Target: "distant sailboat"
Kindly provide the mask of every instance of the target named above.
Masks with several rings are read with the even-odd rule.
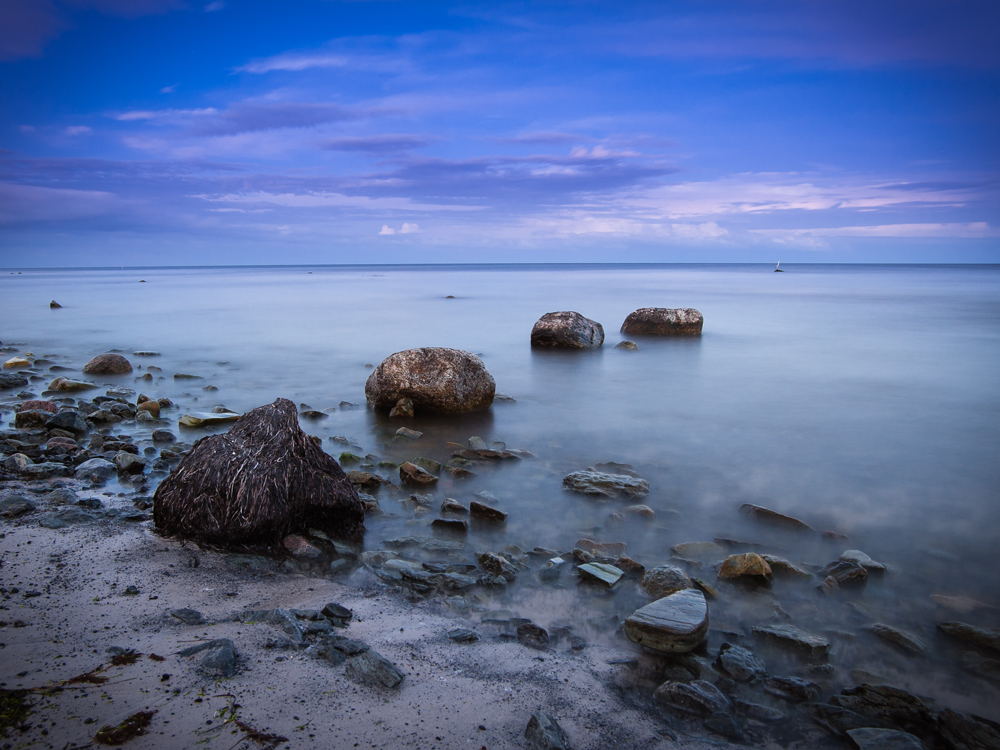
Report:
[[[778,262],[775,267],[774,272],[784,272],[783,269],[780,269],[780,262]]]

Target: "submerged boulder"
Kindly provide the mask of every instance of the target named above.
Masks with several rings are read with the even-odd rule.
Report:
[[[701,335],[703,326],[703,316],[698,310],[690,308],[640,308],[629,314],[621,326],[621,332],[627,335],[672,336],[694,336]]]
[[[532,347],[542,347],[584,349],[601,347],[604,341],[604,330],[601,324],[573,311],[548,312],[536,322],[531,331],[530,340]]]
[[[390,411],[402,400],[411,402],[412,406],[405,404],[415,413],[455,414],[488,408],[492,404],[495,393],[495,381],[479,357],[465,351],[439,347],[425,347],[397,352],[384,359],[369,376],[365,388],[368,405],[379,411]]]
[[[106,353],[97,356],[90,360],[83,368],[84,374],[126,374],[132,372],[133,368],[128,360],[120,354],[110,353]]]
[[[316,440],[300,430],[295,404],[281,397],[272,404],[259,407],[243,415],[227,433],[201,439],[154,493],[154,522],[163,534],[188,538],[202,544],[229,549],[257,549],[282,550],[282,540],[290,534],[316,529],[334,537],[359,540],[364,532],[364,511],[357,493],[336,461],[323,451]]]

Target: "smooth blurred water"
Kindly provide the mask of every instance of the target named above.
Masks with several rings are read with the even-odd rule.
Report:
[[[517,399],[472,416],[406,422],[426,434],[417,444],[390,440],[400,423],[362,409],[337,409],[325,420],[303,424],[335,456],[343,449],[328,437],[345,435],[366,451],[398,461],[423,455],[445,461],[451,452],[445,441],[464,443],[471,434],[531,451],[537,458],[490,470],[462,484],[443,479],[436,493],[467,503],[473,491],[491,490],[511,516],[504,535],[471,537],[477,549],[538,545],[567,550],[580,536],[628,540],[630,555],[650,566],[667,560],[670,545],[720,537],[770,543],[800,561],[824,564],[842,552],[811,540],[788,539],[749,525],[736,511],[743,502],[758,503],[852,537],[849,544],[900,570],[890,594],[926,603],[931,592],[957,593],[1000,603],[1000,584],[993,563],[1000,538],[1000,266],[791,266],[781,275],[762,265],[618,266],[497,266],[454,267],[320,267],[35,271],[0,275],[0,339],[77,367],[106,349],[160,351],[160,358],[131,360],[164,368],[161,378],[140,390],[176,401],[182,412],[221,404],[242,411],[283,396],[322,410],[346,400],[364,405],[364,384],[371,366],[395,351],[424,345],[460,348],[479,353],[496,380],[498,390]],[[608,526],[608,516],[619,504],[599,504],[560,489],[565,473],[609,460],[631,463],[650,483],[656,522]],[[705,315],[704,335],[697,339],[638,339],[639,351],[617,351],[618,329],[628,312],[643,306],[696,307]],[[529,330],[540,315],[554,310],[575,310],[605,325],[605,347],[595,352],[532,351]],[[425,533],[431,517],[415,520],[401,508],[387,507],[397,518],[369,520],[368,547],[399,533]],[[200,382],[173,381],[174,372],[197,373],[220,390],[206,394]],[[897,604],[894,610],[926,634],[925,615]]]

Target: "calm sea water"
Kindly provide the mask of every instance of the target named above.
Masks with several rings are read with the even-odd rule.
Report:
[[[993,565],[1000,538],[1000,266],[791,266],[781,275],[762,265],[546,266],[231,268],[34,271],[0,275],[0,339],[75,368],[106,349],[159,351],[156,360],[130,357],[134,363],[163,368],[147,394],[172,398],[181,408],[169,417],[221,403],[240,412],[282,396],[323,411],[346,401],[364,405],[364,384],[373,364],[397,350],[440,345],[477,352],[512,403],[496,403],[489,412],[452,419],[417,419],[408,425],[426,432],[418,443],[393,443],[391,437],[399,424],[366,410],[337,408],[324,420],[304,424],[335,456],[344,448],[327,438],[344,435],[365,451],[397,461],[422,455],[445,461],[448,441],[464,443],[471,434],[531,451],[537,458],[481,472],[463,484],[442,481],[437,493],[467,503],[474,491],[490,490],[511,515],[503,535],[471,537],[477,549],[501,549],[507,544],[570,549],[580,536],[628,541],[630,555],[650,566],[666,561],[671,544],[724,537],[769,544],[798,562],[825,564],[844,551],[819,541],[776,536],[743,520],[736,510],[745,502],[760,504],[851,537],[849,544],[892,566],[892,575],[867,590],[872,616],[933,640],[935,619],[947,619],[929,596],[953,593],[1000,605],[1000,580]],[[650,482],[655,521],[609,526],[607,517],[619,505],[595,503],[560,489],[564,474],[605,460],[629,463]],[[694,340],[638,339],[639,351],[616,350],[625,315],[643,306],[695,307],[705,315],[704,335]],[[539,352],[529,348],[529,330],[541,314],[573,309],[605,325],[606,345],[597,352]],[[839,607],[795,589],[782,604],[802,625],[844,627]],[[391,536],[425,533],[431,517],[418,520],[389,498],[382,502],[395,518],[369,520],[368,548]],[[962,617],[989,625],[997,610],[982,609]],[[173,381],[176,371],[201,375],[206,381]]]

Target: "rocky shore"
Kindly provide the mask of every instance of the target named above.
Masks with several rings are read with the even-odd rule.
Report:
[[[239,413],[155,396],[158,367],[132,364],[122,352],[104,353],[79,370],[7,345],[0,383],[0,644],[3,747],[79,747],[121,739],[131,747],[352,747],[623,748],[756,746],[1000,748],[1000,637],[996,605],[944,589],[925,602],[899,601],[892,584],[914,573],[878,559],[878,550],[856,550],[845,535],[759,505],[735,504],[731,514],[756,532],[742,540],[718,536],[664,545],[660,557],[631,558],[624,530],[656,533],[657,491],[639,467],[606,461],[559,476],[564,492],[605,511],[606,523],[562,549],[547,549],[507,534],[511,510],[496,496],[510,467],[532,461],[545,472],[543,451],[469,436],[463,443],[430,444],[418,416],[396,418],[378,454],[337,435],[322,447],[338,461],[365,511],[365,540],[345,539],[306,523],[268,552],[227,551],[161,535],[151,518],[155,491],[186,461],[199,437],[239,424]],[[302,404],[297,416],[304,427],[326,415]],[[386,410],[408,396],[393,393]]]

